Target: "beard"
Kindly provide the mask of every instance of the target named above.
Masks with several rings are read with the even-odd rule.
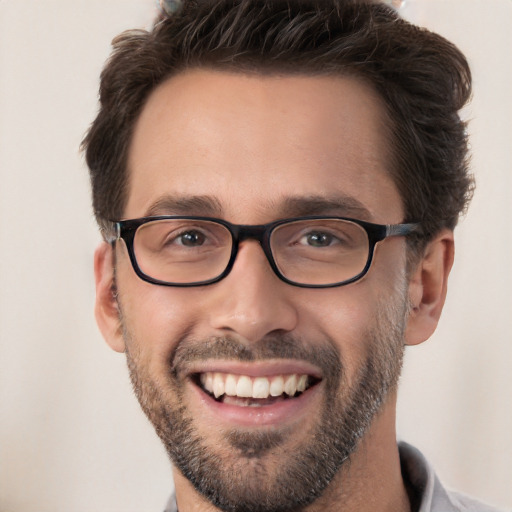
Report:
[[[229,337],[195,340],[187,334],[179,339],[169,361],[167,375],[151,376],[136,347],[144,340],[134,340],[123,318],[121,304],[119,308],[126,345],[127,362],[133,387],[140,404],[163,443],[173,464],[201,495],[219,509],[226,512],[279,512],[300,511],[320,497],[340,470],[347,465],[360,440],[368,430],[390,392],[396,390],[402,366],[404,347],[404,332],[408,307],[403,289],[392,298],[388,297],[375,316],[373,324],[362,337],[361,342],[366,348],[363,360],[349,383],[335,340],[327,338],[311,343],[288,334],[266,337],[248,347]],[[195,420],[187,405],[185,394],[187,366],[195,361],[215,358],[239,361],[257,361],[282,358],[308,361],[321,369],[324,388],[320,416],[315,419],[304,441],[294,443],[293,434],[297,429],[267,429],[259,430],[235,429],[221,432],[221,442],[214,443],[196,429]],[[213,424],[210,431],[217,432]]]

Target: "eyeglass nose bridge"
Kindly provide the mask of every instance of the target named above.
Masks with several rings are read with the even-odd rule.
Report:
[[[237,242],[241,242],[248,239],[253,239],[258,241],[262,246],[265,242],[265,236],[269,229],[267,225],[238,225],[232,227],[236,228],[232,230],[235,238]]]
[[[233,250],[231,260],[227,270],[229,272],[232,268],[235,262],[238,252],[240,243],[247,240],[254,240],[258,242],[264,253],[272,269],[281,280],[282,277],[275,263],[270,246],[270,235],[274,226],[272,225],[232,225],[230,226],[233,239]]]

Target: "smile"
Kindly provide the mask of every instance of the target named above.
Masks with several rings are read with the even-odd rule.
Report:
[[[187,370],[190,409],[206,424],[222,425],[225,429],[242,428],[280,428],[304,425],[321,412],[325,390],[324,377],[320,368],[303,360],[284,359],[245,361],[210,359],[190,366]]]
[[[253,377],[246,375],[239,375],[231,373],[213,372],[200,373],[198,378],[200,386],[205,392],[220,402],[243,406],[256,406],[269,405],[277,401],[297,397],[315,384],[319,380],[307,374],[287,374],[268,376]]]

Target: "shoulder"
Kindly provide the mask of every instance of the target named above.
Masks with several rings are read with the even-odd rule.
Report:
[[[399,442],[399,448],[403,479],[409,488],[415,502],[413,509],[419,512],[507,512],[481,502],[464,494],[446,489],[439,480],[432,467],[420,451],[407,443]]]
[[[462,493],[446,490],[446,493],[450,504],[453,508],[453,510],[464,512],[506,512],[502,509],[499,509],[479,501],[473,498]]]

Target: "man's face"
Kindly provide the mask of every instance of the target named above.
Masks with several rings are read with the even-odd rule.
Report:
[[[274,275],[257,241],[243,241],[231,274],[216,284],[192,288],[163,287],[144,282],[134,274],[123,242],[116,247],[116,286],[124,342],[135,392],[181,474],[215,505],[230,510],[292,510],[317,498],[339,472],[344,460],[358,447],[358,440],[371,430],[375,440],[391,423],[395,387],[400,370],[407,303],[404,239],[388,239],[377,247],[374,262],[366,278],[341,288],[309,289],[290,286]],[[284,218],[307,215],[341,215],[383,224],[403,222],[402,202],[389,174],[385,116],[377,95],[363,83],[351,78],[290,76],[264,77],[193,69],[168,80],[151,95],[137,123],[129,154],[129,195],[123,218],[167,214],[217,217],[238,224],[261,224]],[[214,396],[203,388],[208,379],[220,379],[223,385],[279,387],[280,380],[292,380],[306,381],[308,388],[294,397],[283,394],[261,398]]]

